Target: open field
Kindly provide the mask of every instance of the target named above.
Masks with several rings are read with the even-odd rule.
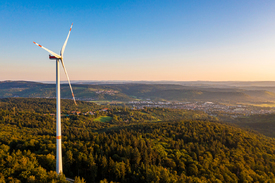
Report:
[[[117,104],[123,104],[128,102],[120,101],[89,101],[95,103],[99,105],[104,105]]]
[[[240,103],[238,104],[244,105],[248,105],[258,107],[275,107],[275,103],[271,102],[267,102],[269,103]]]
[[[107,104],[111,101],[89,101],[95,103],[99,105]]]
[[[112,117],[108,116],[101,116],[95,119],[94,120],[94,121],[99,122],[108,122],[112,120]]]

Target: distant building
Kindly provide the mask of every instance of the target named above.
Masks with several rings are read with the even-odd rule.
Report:
[[[237,108],[232,111],[236,112],[242,112],[246,109],[241,108]]]
[[[100,110],[104,112],[108,111],[108,108],[105,108],[103,109]]]
[[[82,114],[87,115],[93,115],[95,114],[91,111],[89,111],[87,112]]]

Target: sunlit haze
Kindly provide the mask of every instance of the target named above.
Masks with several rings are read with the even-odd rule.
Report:
[[[34,41],[57,53],[59,53],[68,33],[71,23],[74,23],[72,30],[64,55],[65,64],[71,80],[148,80],[153,81],[164,80],[187,81],[206,80],[213,81],[275,81],[275,1],[256,1],[252,0],[240,1],[183,1],[179,0],[129,1],[107,1],[103,0],[89,1],[15,1],[1,0],[0,5],[1,18],[0,39],[1,58],[0,67],[0,80],[55,81],[55,62],[48,59],[48,53],[32,43]],[[61,71],[61,80],[66,80],[65,73]]]

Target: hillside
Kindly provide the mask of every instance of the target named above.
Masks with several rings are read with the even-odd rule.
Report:
[[[238,118],[232,121],[234,123],[238,125],[247,129],[251,129],[258,132],[271,137],[275,138],[275,123],[274,118],[275,120],[275,114],[256,114],[258,115],[253,115],[248,117]]]
[[[135,84],[127,83],[125,84],[102,84],[98,85],[86,84],[73,84],[73,87],[75,95],[78,100],[95,101],[121,101],[125,102],[140,99],[148,99],[160,101],[162,100],[175,101],[208,101],[230,103],[236,103],[241,102],[245,103],[262,102],[275,102],[275,93],[263,90],[249,90],[234,88],[212,88],[185,86],[173,84]],[[15,97],[24,97],[55,98],[55,84],[47,84],[23,81],[4,81],[0,83],[0,98]],[[62,98],[72,99],[68,84],[61,84],[61,94]]]
[[[0,98],[13,97],[17,97],[38,98],[36,97],[43,98],[55,98],[55,84],[47,84],[39,83],[24,81],[5,81],[0,83]],[[73,88],[76,98],[80,100],[110,100],[127,101],[134,99],[124,94],[114,90],[111,87],[95,85],[76,85],[72,84]],[[61,94],[62,98],[67,98],[71,99],[72,98],[69,86],[68,84],[61,84]]]
[[[68,177],[79,176],[85,178],[86,182],[107,182],[111,181],[122,182],[253,182],[272,182],[275,178],[275,140],[231,126],[212,121],[208,118],[203,117],[203,113],[198,113],[197,119],[173,120],[166,122],[146,122],[142,120],[131,123],[121,122],[94,122],[92,116],[79,115],[72,115],[62,118],[63,152],[64,174]],[[57,177],[55,173],[55,119],[49,115],[43,115],[48,111],[48,107],[39,109],[39,106],[52,104],[52,100],[42,99],[20,99],[12,100],[2,99],[0,109],[0,158],[1,162],[0,171],[0,181],[13,182],[50,182],[54,180],[58,182],[67,182]],[[182,119],[190,114],[186,111],[155,109],[136,111],[146,115],[163,114],[169,119],[175,119],[174,115],[182,115]],[[129,112],[133,112],[126,108],[119,108],[115,107],[108,113],[103,113],[98,115],[110,115],[114,112],[120,119]],[[97,111],[97,105],[83,102],[78,107],[85,109],[82,105],[90,107]],[[65,101],[64,107],[71,105]]]
[[[0,99],[0,109],[11,111],[18,111],[16,112],[22,111],[27,112],[46,113],[55,113],[56,111],[56,100],[54,99],[46,99],[42,98],[38,99],[34,98],[19,98],[15,97],[17,98],[6,98]],[[79,110],[86,111],[104,108],[102,107],[104,106],[99,106],[94,103],[89,102],[77,101],[77,107],[72,100],[61,99],[61,111],[65,112],[70,111]]]

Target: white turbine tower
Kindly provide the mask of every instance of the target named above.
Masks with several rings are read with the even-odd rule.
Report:
[[[49,54],[49,59],[53,59],[56,60],[56,170],[57,174],[59,174],[63,172],[62,167],[62,156],[61,133],[61,119],[60,100],[60,79],[59,66],[59,62],[60,60],[63,67],[65,73],[69,84],[73,99],[75,104],[77,105],[75,99],[72,88],[70,82],[69,77],[66,70],[63,59],[63,55],[68,39],[69,38],[73,23],[71,25],[68,35],[62,48],[59,55],[44,47],[40,45],[35,42],[32,42],[42,48],[51,54],[50,56]]]

